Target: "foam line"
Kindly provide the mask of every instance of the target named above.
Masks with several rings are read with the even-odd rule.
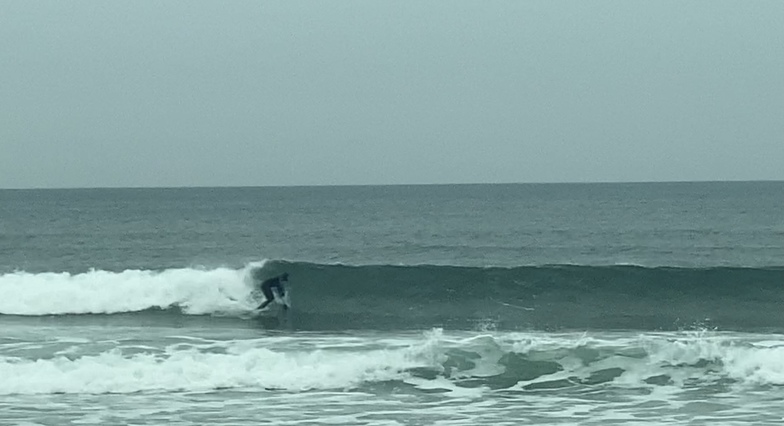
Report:
[[[102,314],[140,311],[157,308],[164,309],[177,307],[187,314],[203,314],[221,312],[241,311],[251,309],[253,303],[249,300],[252,288],[247,281],[246,269],[237,270],[226,268],[203,270],[184,268],[159,271],[139,270],[128,270],[121,272],[95,270],[79,274],[61,273],[37,273],[17,272],[0,275],[0,314],[14,315]]]

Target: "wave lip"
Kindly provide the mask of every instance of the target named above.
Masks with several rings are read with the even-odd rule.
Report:
[[[246,284],[245,271],[225,268],[202,270],[184,268],[160,271],[134,270],[115,272],[96,270],[78,274],[62,273],[36,273],[18,272],[0,275],[0,314],[30,316],[80,314],[105,314],[137,312],[158,308],[162,309],[177,308],[186,314],[196,315],[249,310],[251,303],[249,299],[252,289]]]

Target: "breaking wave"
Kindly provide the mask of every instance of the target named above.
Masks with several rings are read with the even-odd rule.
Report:
[[[583,334],[493,333],[454,337],[435,329],[417,337],[399,338],[369,344],[373,339],[331,337],[317,344],[302,345],[292,338],[272,338],[236,341],[197,341],[173,344],[157,350],[128,346],[120,342],[115,348],[94,354],[77,354],[70,347],[36,359],[0,354],[0,395],[24,394],[83,393],[87,394],[184,391],[208,391],[216,389],[301,391],[338,389],[392,392],[408,389],[432,392],[457,392],[469,390],[556,391],[587,388],[611,383],[615,387],[638,388],[668,387],[681,390],[709,386],[753,386],[784,385],[784,342],[765,340],[753,335],[729,335],[718,333],[670,333],[593,337]]]
[[[484,268],[420,265],[416,266],[372,265],[363,266],[331,265],[302,262],[268,261],[235,268],[104,271],[94,270],[80,274],[15,272],[0,275],[0,315],[34,316],[133,313],[148,315],[155,311],[164,311],[179,315],[205,315],[244,318],[259,302],[251,270],[258,268],[270,275],[283,271],[289,272],[291,278],[290,291],[293,307],[290,313],[293,327],[308,330],[372,329],[420,329],[434,327],[453,329],[494,328],[512,330],[609,329],[670,330],[698,327],[716,327],[723,330],[780,330],[784,328],[784,311],[780,307],[784,294],[784,268],[673,268],[669,267],[552,265],[505,268]]]

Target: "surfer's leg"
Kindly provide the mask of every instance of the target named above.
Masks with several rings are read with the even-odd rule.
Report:
[[[256,309],[262,309],[268,305],[274,300],[274,296],[269,283],[266,282],[262,284],[261,289],[263,294],[265,298],[265,301]]]

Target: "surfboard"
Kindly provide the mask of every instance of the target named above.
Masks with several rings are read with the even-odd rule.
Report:
[[[281,307],[278,307],[278,305],[271,304],[262,309],[254,309],[248,312],[251,318],[268,317],[272,317],[277,316],[282,309]]]
[[[272,289],[273,295],[274,295],[273,302],[269,304],[262,309],[253,309],[250,313],[251,317],[270,316],[274,316],[291,308],[290,291],[286,291],[285,295],[281,297],[277,289]]]

